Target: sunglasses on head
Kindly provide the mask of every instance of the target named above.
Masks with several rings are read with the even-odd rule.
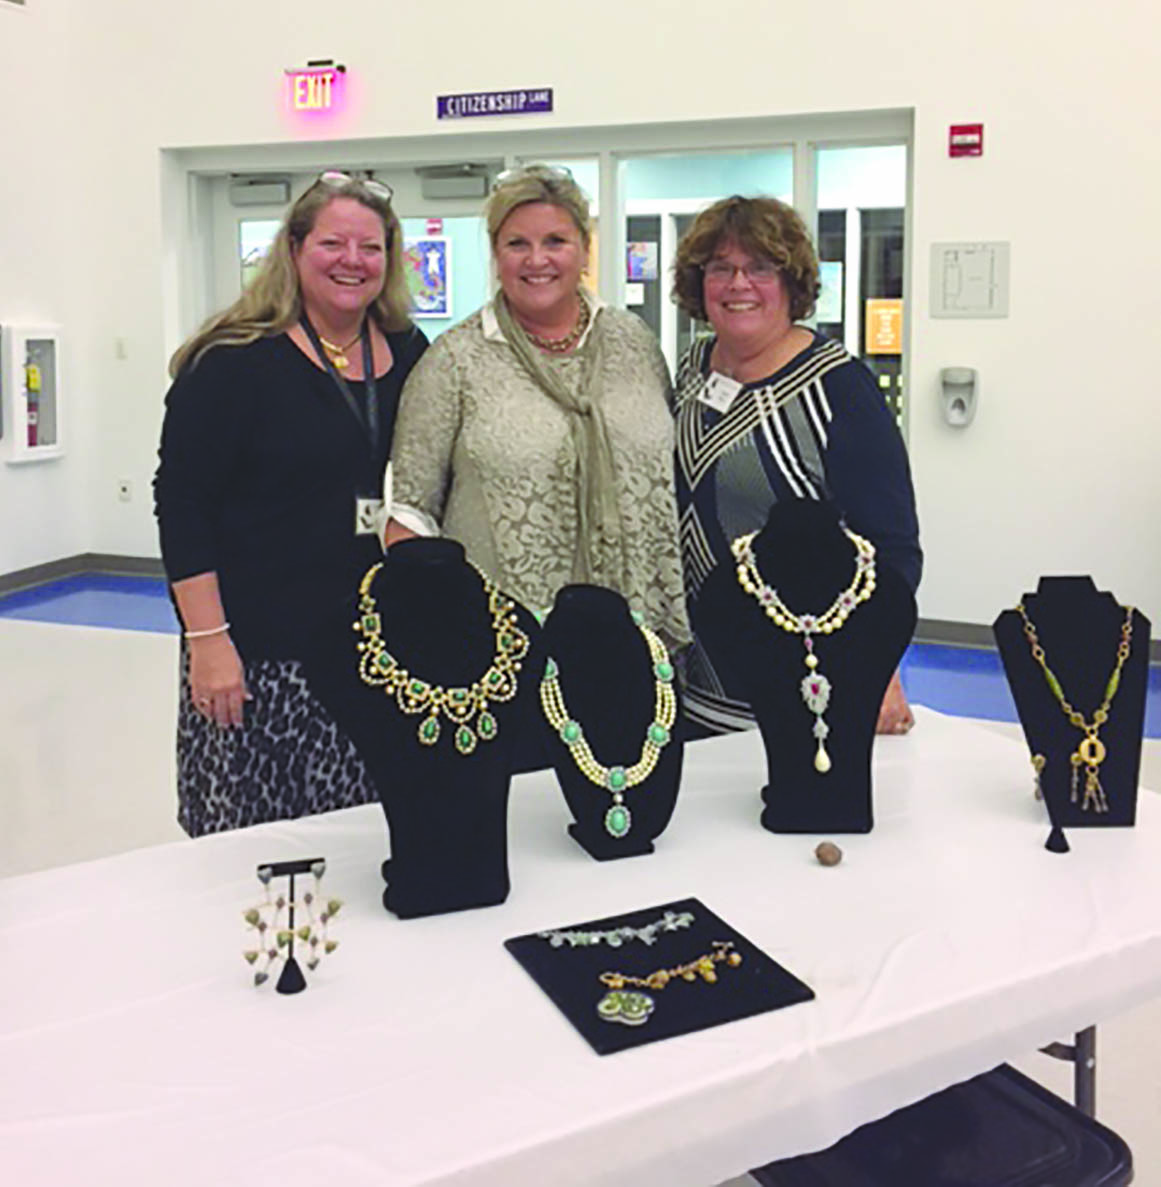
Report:
[[[372,195],[389,204],[393,197],[393,190],[387,183],[371,178],[363,178],[355,177],[340,171],[330,170],[320,174],[316,184],[321,184],[328,187],[339,188],[352,184],[361,187]]]
[[[538,178],[570,182],[574,180],[572,172],[566,167],[561,165],[531,164],[514,167],[503,171],[496,175],[491,188],[493,192],[510,183],[527,178]]]

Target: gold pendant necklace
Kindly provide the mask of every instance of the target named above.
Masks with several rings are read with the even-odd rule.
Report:
[[[1099,769],[1108,752],[1099,735],[1101,727],[1107,722],[1112,701],[1118,689],[1122,671],[1131,649],[1133,606],[1124,607],[1125,613],[1115,667],[1107,683],[1102,703],[1093,713],[1091,723],[1073,707],[1066,697],[1058,678],[1048,665],[1034,625],[1022,602],[1015,606],[1022,619],[1024,632],[1035,660],[1039,666],[1051,692],[1072,725],[1083,733],[1084,737],[1070,757],[1072,769],[1070,802],[1077,803],[1079,796],[1079,774],[1081,765],[1086,768],[1085,790],[1081,806],[1084,811],[1091,809],[1099,814],[1109,811],[1107,798],[1099,778]],[[1034,755],[1033,762],[1037,769],[1037,786],[1045,764],[1044,756]]]
[[[340,371],[345,371],[350,365],[350,360],[346,353],[355,343],[359,342],[362,335],[362,329],[359,333],[346,344],[341,346],[333,343],[320,335],[319,340],[332,364]]]
[[[799,685],[802,699],[815,718],[812,734],[818,743],[814,764],[817,773],[826,774],[831,770],[832,763],[824,744],[829,734],[829,727],[823,716],[829,704],[832,688],[829,678],[820,671],[818,658],[814,653],[813,634],[830,634],[840,629],[854,609],[873,594],[876,582],[875,549],[870,541],[843,527],[843,531],[855,549],[855,574],[851,584],[836,597],[829,608],[818,614],[796,614],[788,608],[776,590],[765,582],[758,568],[752,545],[757,532],[739,537],[732,542],[731,549],[736,562],[737,579],[744,590],[757,600],[771,620],[786,631],[804,636],[806,674]]]
[[[394,698],[401,711],[408,715],[424,714],[417,730],[419,743],[432,747],[439,741],[441,714],[454,726],[454,746],[461,755],[470,755],[479,741],[491,741],[498,735],[498,724],[488,705],[512,700],[518,690],[517,675],[531,642],[519,626],[514,603],[507,598],[477,569],[487,595],[496,647],[488,669],[471,686],[446,688],[415,677],[389,653],[382,637],[382,618],[370,588],[382,565],[381,561],[370,568],[359,585],[359,615],[352,628],[363,637],[356,647],[360,654],[359,675],[365,684],[383,688],[386,695]]]

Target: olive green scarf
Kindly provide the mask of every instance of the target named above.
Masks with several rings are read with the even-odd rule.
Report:
[[[617,497],[615,467],[603,408],[603,350],[597,310],[592,310],[593,322],[584,345],[579,352],[583,360],[579,394],[573,395],[552,363],[532,342],[512,314],[502,290],[497,292],[493,305],[499,327],[524,369],[550,398],[567,414],[576,461],[576,492],[578,531],[573,567],[574,582],[607,584],[621,581],[623,573],[605,573],[599,559],[620,564],[622,527]]]

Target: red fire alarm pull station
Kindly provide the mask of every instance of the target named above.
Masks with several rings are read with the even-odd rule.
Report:
[[[951,125],[949,129],[948,151],[950,157],[977,157],[982,156],[983,148],[983,126],[981,122],[976,124]]]

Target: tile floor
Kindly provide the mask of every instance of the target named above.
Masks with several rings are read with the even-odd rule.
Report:
[[[174,818],[173,724],[176,710],[176,623],[162,584],[147,578],[93,577],[71,579],[0,599],[0,876],[14,875],[182,838]],[[1161,1186],[1161,1006],[1161,999],[1101,1026],[1098,1035],[1098,1117],[1121,1134],[1133,1149],[1138,1187]],[[912,699],[942,711],[984,719],[992,730],[1019,737],[1014,711],[996,655],[986,651],[916,645],[905,660],[904,679]],[[1151,669],[1142,778],[1144,787],[1161,787],[1161,672]],[[1015,1064],[1064,1096],[1071,1093],[1071,1068],[1031,1052]],[[725,1187],[744,1187],[753,1181],[743,1176]]]

